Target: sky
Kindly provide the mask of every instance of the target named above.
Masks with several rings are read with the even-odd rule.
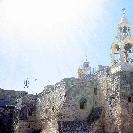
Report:
[[[124,1],[126,0],[0,0],[0,88],[7,89],[17,90],[21,90],[29,92],[34,94],[43,91],[44,87],[49,84],[54,84],[64,78],[77,77],[77,70],[82,64],[86,57],[86,55],[92,67],[96,67],[99,65],[110,65],[111,61],[110,55],[112,50],[110,50],[113,39],[116,35],[117,28],[116,27],[119,22],[122,15],[122,8],[126,8],[129,21],[133,26],[133,15],[132,0]],[[30,84],[28,89],[24,88],[24,82],[28,77]]]

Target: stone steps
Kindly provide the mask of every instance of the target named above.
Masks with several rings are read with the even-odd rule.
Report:
[[[59,123],[58,121],[59,127],[59,133],[88,133],[89,132],[89,128],[87,122],[85,121],[60,121]]]
[[[98,120],[101,116],[102,112],[102,108],[101,107],[97,107],[95,108],[94,108],[89,116],[88,115],[87,121],[90,126],[93,122]]]
[[[60,121],[58,122],[59,128],[59,133],[89,133],[93,131],[95,129],[93,129],[95,126],[95,122],[99,120],[100,117],[102,112],[102,108],[101,107],[97,107],[93,109],[91,114],[88,116],[87,121]]]

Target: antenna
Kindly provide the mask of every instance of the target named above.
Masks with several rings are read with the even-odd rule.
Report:
[[[29,82],[28,77],[24,82],[24,88],[29,88]]]
[[[38,79],[36,77],[34,80],[35,86],[35,90],[37,90],[37,83]]]

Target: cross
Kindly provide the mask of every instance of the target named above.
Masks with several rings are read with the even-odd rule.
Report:
[[[126,9],[124,7],[122,10],[124,15],[125,15],[126,11]]]
[[[86,56],[86,62],[87,60],[87,54]]]

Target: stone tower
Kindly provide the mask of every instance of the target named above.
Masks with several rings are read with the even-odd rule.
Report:
[[[103,122],[105,126],[104,127],[105,132],[114,133],[132,133],[133,131],[133,71],[132,56],[133,39],[131,35],[131,26],[127,18],[125,13],[125,9],[123,9],[123,15],[117,27],[117,35],[112,45],[112,56],[111,54],[112,60],[112,64],[110,68],[109,69],[105,69],[98,72],[97,73],[98,81],[98,85],[100,92],[100,101],[99,101],[104,108],[105,112],[105,116]]]
[[[82,67],[78,69],[78,78],[83,79],[87,79],[88,75],[91,74],[91,69],[90,64],[86,58],[86,61],[84,61]]]
[[[117,27],[117,35],[113,43],[112,44],[112,66],[117,66],[118,64],[122,64],[127,63],[125,64],[129,63],[128,64],[133,62],[132,56],[133,50],[132,52],[133,48],[132,50],[133,46],[133,39],[131,35],[131,26],[126,16],[125,9],[123,9],[123,15]]]
[[[123,9],[123,15],[117,27],[117,36],[115,40],[112,45],[112,64],[111,71],[110,80],[108,83],[108,89],[109,89],[107,94],[108,106],[110,109],[109,113],[110,112],[107,116],[111,116],[112,121],[112,125],[113,125],[110,130],[114,132],[124,133],[128,132],[129,133],[133,132],[133,63],[132,55],[133,51],[133,39],[131,33],[131,26],[126,16],[125,9]]]

